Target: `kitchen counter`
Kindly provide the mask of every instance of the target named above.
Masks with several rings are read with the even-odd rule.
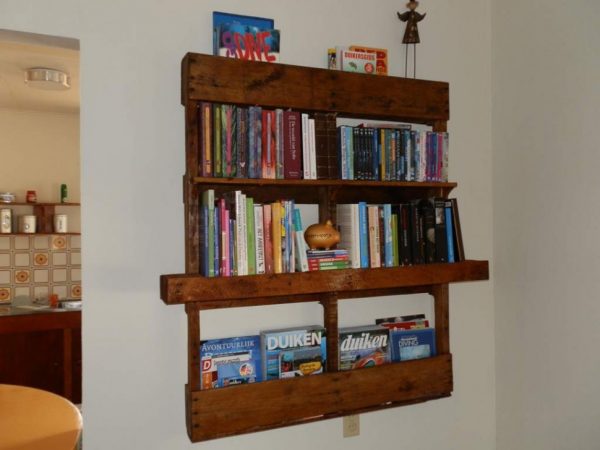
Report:
[[[49,391],[63,396],[75,403],[81,403],[81,310],[54,308],[36,310],[26,309],[3,304],[0,308],[0,383],[29,386]]]

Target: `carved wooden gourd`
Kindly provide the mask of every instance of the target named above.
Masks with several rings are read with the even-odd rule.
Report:
[[[332,221],[327,220],[325,224],[314,224],[310,226],[305,230],[304,237],[310,249],[329,249],[335,246],[340,240],[340,234],[333,226]]]

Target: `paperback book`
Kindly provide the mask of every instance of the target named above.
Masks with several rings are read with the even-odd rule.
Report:
[[[389,334],[387,328],[377,325],[367,325],[369,326],[349,327],[339,329],[339,370],[350,370],[371,367],[389,363],[390,362],[389,349]]]
[[[276,379],[319,374],[324,371],[326,360],[326,333],[323,327],[315,325],[299,328],[292,328],[264,331],[260,333],[263,368],[263,372],[266,380]]]
[[[435,329],[431,328],[416,328],[408,330],[396,329],[391,331],[391,351],[392,361],[395,362],[426,358],[436,355],[435,334]]]
[[[262,368],[259,336],[244,336],[228,338],[207,340],[201,343],[200,350],[201,378],[201,389],[207,389],[218,388],[233,385],[251,383],[262,381]]]

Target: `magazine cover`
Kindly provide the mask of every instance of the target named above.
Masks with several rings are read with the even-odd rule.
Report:
[[[262,371],[260,345],[260,339],[259,335],[217,339],[202,341],[200,349],[201,377],[201,390],[224,387],[230,385],[250,383],[262,381]]]
[[[395,362],[426,358],[436,355],[435,336],[435,330],[432,328],[404,330],[396,329],[391,331],[392,361]]]
[[[264,379],[267,380],[322,373],[326,360],[326,336],[325,329],[318,325],[297,328],[291,328],[276,330],[261,331],[261,344]]]
[[[218,12],[213,12],[213,55],[242,59],[275,62],[279,61],[280,35],[279,30],[274,29],[274,23],[273,19]]]
[[[377,325],[368,325],[365,326],[341,328],[339,331],[339,340],[340,344],[339,355],[339,370],[350,370],[380,365],[385,364],[390,362],[389,351],[389,334],[387,328]]]

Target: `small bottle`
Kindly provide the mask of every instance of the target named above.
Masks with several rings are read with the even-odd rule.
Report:
[[[37,195],[35,190],[28,190],[26,194],[26,202],[29,203],[36,203],[37,201]]]
[[[67,200],[67,185],[65,184],[61,184],[60,193],[60,199],[61,203],[65,203]]]

